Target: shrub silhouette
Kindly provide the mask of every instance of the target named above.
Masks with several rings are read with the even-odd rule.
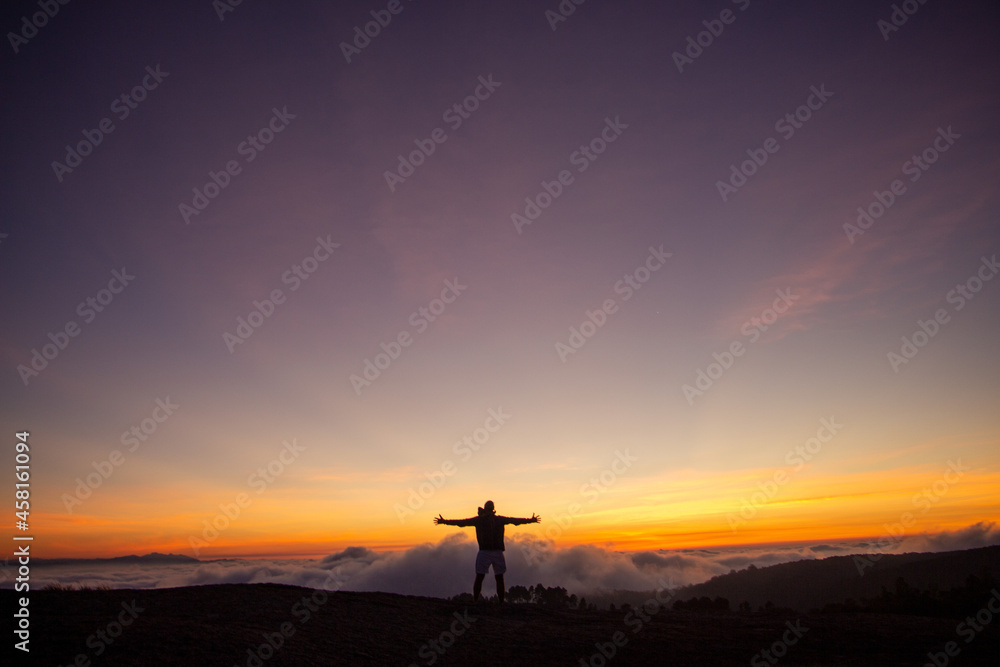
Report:
[[[520,585],[511,586],[507,592],[506,600],[516,604],[534,604],[559,609],[595,608],[595,604],[588,607],[585,599],[579,599],[575,594],[569,595],[566,589],[562,587],[546,587],[540,583],[533,586],[527,587]],[[457,600],[461,597],[463,602],[468,594],[462,594],[451,599]]]
[[[677,611],[685,611],[706,612],[710,611],[721,612],[727,612],[731,611],[730,603],[728,599],[717,596],[714,600],[706,596],[685,601],[681,600],[674,602],[673,609]]]
[[[922,591],[913,587],[902,577],[897,577],[892,590],[883,585],[879,595],[869,598],[863,598],[859,601],[848,599],[841,603],[829,603],[820,610],[824,613],[885,613],[941,617],[961,617],[978,610],[991,595],[998,583],[990,571],[984,570],[980,576],[969,575],[963,586],[957,586],[945,591],[940,591],[936,585]]]

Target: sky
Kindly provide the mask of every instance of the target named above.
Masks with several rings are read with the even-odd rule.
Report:
[[[567,580],[561,557],[714,550],[807,557],[814,545],[918,545],[930,549],[1000,542],[999,267],[1000,149],[997,31],[1000,9],[988,2],[906,4],[910,15],[888,3],[679,2],[656,8],[637,2],[538,2],[211,3],[62,4],[51,18],[30,1],[3,8],[2,217],[0,221],[0,420],[7,443],[30,433],[30,516],[28,530],[36,556],[90,558],[163,551],[203,558],[349,558],[369,563],[475,552],[472,531],[433,525],[432,517],[466,518],[491,498],[502,516],[543,518],[541,524],[508,528],[508,545],[544,543],[552,580]]]

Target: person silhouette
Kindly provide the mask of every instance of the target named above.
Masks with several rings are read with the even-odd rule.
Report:
[[[493,501],[488,499],[483,507],[478,508],[478,516],[459,520],[446,520],[440,514],[434,518],[434,523],[462,527],[475,526],[479,550],[475,563],[476,576],[473,588],[474,601],[478,602],[481,595],[482,583],[491,566],[495,576],[498,602],[503,603],[505,595],[504,576],[506,565],[504,554],[504,525],[517,525],[540,522],[540,517],[534,514],[529,518],[514,518],[497,515]]]

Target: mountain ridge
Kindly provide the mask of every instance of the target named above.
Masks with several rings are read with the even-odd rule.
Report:
[[[884,587],[892,591],[901,577],[912,588],[923,590],[943,590],[964,585],[970,576],[986,575],[1000,581],[1000,545],[958,551],[940,552],[916,552],[900,554],[869,553],[794,561],[760,568],[750,565],[745,569],[714,577],[708,581],[683,587],[675,592],[676,599],[689,600],[702,597],[727,599],[735,607],[745,601],[755,610],[770,602],[776,606],[804,611],[828,604],[877,597]]]

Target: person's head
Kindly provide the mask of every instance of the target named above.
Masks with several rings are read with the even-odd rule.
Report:
[[[491,514],[495,513],[495,508],[493,500],[487,500],[484,504],[483,509],[485,513],[489,513]]]

